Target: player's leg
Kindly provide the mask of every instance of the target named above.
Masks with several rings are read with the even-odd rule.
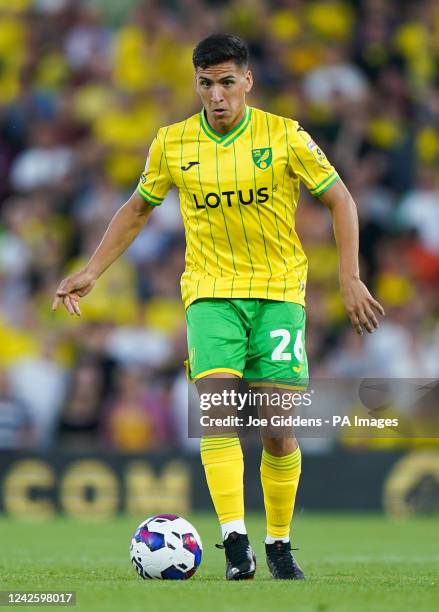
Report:
[[[201,460],[205,471],[206,479],[213,503],[221,528],[223,540],[233,531],[242,534],[247,533],[244,521],[244,500],[243,481],[244,467],[243,456],[239,436],[235,433],[222,433],[220,429],[210,428],[205,431],[200,443]],[[200,396],[218,392],[218,382],[222,387],[222,380],[232,383],[232,379],[239,380],[231,374],[223,373],[204,377],[196,382],[197,389]],[[221,411],[217,410],[211,416],[218,416]]]
[[[279,402],[271,402],[271,394],[280,395],[298,391],[306,387],[308,374],[306,356],[304,349],[305,315],[302,307],[297,304],[267,301],[262,303],[253,327],[249,350],[250,358],[245,373],[246,377],[253,379],[252,389],[260,391],[262,397],[269,398],[266,405],[260,406],[264,416],[270,416],[271,406],[278,406]],[[301,451],[292,431],[271,428],[261,430],[263,448],[261,462],[261,482],[263,490],[267,526],[266,541],[267,561],[274,578],[303,578],[303,574],[291,555],[290,532],[301,469]]]
[[[263,446],[260,471],[263,490],[267,529],[265,542],[266,546],[267,561],[273,577],[277,579],[303,579],[304,575],[291,553],[290,532],[301,471],[301,452],[295,437],[272,437],[261,432]],[[268,393],[270,389],[265,389]]]
[[[200,445],[202,461],[210,494],[220,523],[223,543],[220,547],[225,548],[226,558],[226,578],[230,580],[240,580],[253,578],[256,570],[256,561],[254,553],[250,545],[244,520],[244,487],[243,483],[244,469],[243,456],[239,438],[235,433],[225,435],[207,435],[202,437]],[[214,374],[197,380],[196,384],[200,395],[218,393],[218,380],[224,381],[230,391],[232,379],[239,381],[237,377],[227,374]]]
[[[243,457],[239,438],[236,433],[218,433],[211,430],[202,437],[200,447],[202,461],[211,498],[220,523],[227,562],[226,575],[228,579],[244,579],[253,577],[255,570],[255,559],[249,543],[244,520],[244,491],[243,478],[244,468]],[[188,342],[191,379],[195,380],[199,394],[211,394],[218,392],[223,381],[225,386],[230,391],[234,379],[237,383],[241,377],[246,357],[247,345],[247,332],[244,324],[232,303],[227,300],[202,300],[191,305],[187,310]],[[216,414],[210,409],[209,416],[213,417],[222,414],[221,407],[217,407]]]
[[[287,543],[290,539],[290,530],[294,509],[296,495],[298,488],[301,471],[301,453],[295,437],[282,438],[270,437],[261,430],[261,437],[263,446],[260,471],[263,491],[267,525],[266,544],[272,544],[279,539]]]

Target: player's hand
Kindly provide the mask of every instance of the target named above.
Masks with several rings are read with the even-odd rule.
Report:
[[[86,270],[83,270],[62,280],[57,290],[52,306],[52,310],[56,310],[61,302],[63,303],[67,311],[72,315],[80,316],[81,312],[79,306],[79,299],[89,293],[95,285],[96,279],[94,275]]]
[[[349,317],[354,328],[359,335],[363,335],[363,328],[370,334],[379,327],[377,315],[385,316],[384,310],[381,304],[376,300],[372,296],[363,282],[359,278],[347,281],[341,281],[341,294]]]

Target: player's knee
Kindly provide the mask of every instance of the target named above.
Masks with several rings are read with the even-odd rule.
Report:
[[[262,441],[264,449],[270,454],[276,456],[282,456],[290,454],[295,451],[298,445],[296,439],[293,437],[270,437],[262,436]]]

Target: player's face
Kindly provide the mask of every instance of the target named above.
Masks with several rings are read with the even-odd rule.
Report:
[[[196,88],[206,111],[208,121],[212,128],[221,133],[226,133],[235,127],[243,117],[245,112],[245,95],[252,89],[253,81],[251,72],[238,66],[235,62],[229,61],[202,69],[198,67],[195,74]]]

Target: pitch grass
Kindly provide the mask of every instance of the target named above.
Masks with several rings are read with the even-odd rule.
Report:
[[[0,520],[0,590],[76,590],[78,610],[92,612],[96,610],[157,612],[203,611],[246,612],[293,610],[299,612],[368,612],[435,611],[439,609],[439,522],[437,518],[413,519],[406,522],[395,522],[378,515],[315,515],[297,514],[295,522],[295,544],[301,548],[296,554],[308,578],[303,582],[278,582],[270,579],[263,552],[264,521],[261,515],[248,516],[247,524],[258,559],[258,569],[255,581],[232,583],[224,581],[224,553],[213,546],[219,539],[214,515],[198,514],[187,517],[195,524],[203,540],[203,561],[196,575],[187,582],[144,581],[136,575],[129,562],[128,548],[131,534],[142,518],[123,517],[106,522],[86,523],[60,518],[44,523],[23,523],[4,518]]]

